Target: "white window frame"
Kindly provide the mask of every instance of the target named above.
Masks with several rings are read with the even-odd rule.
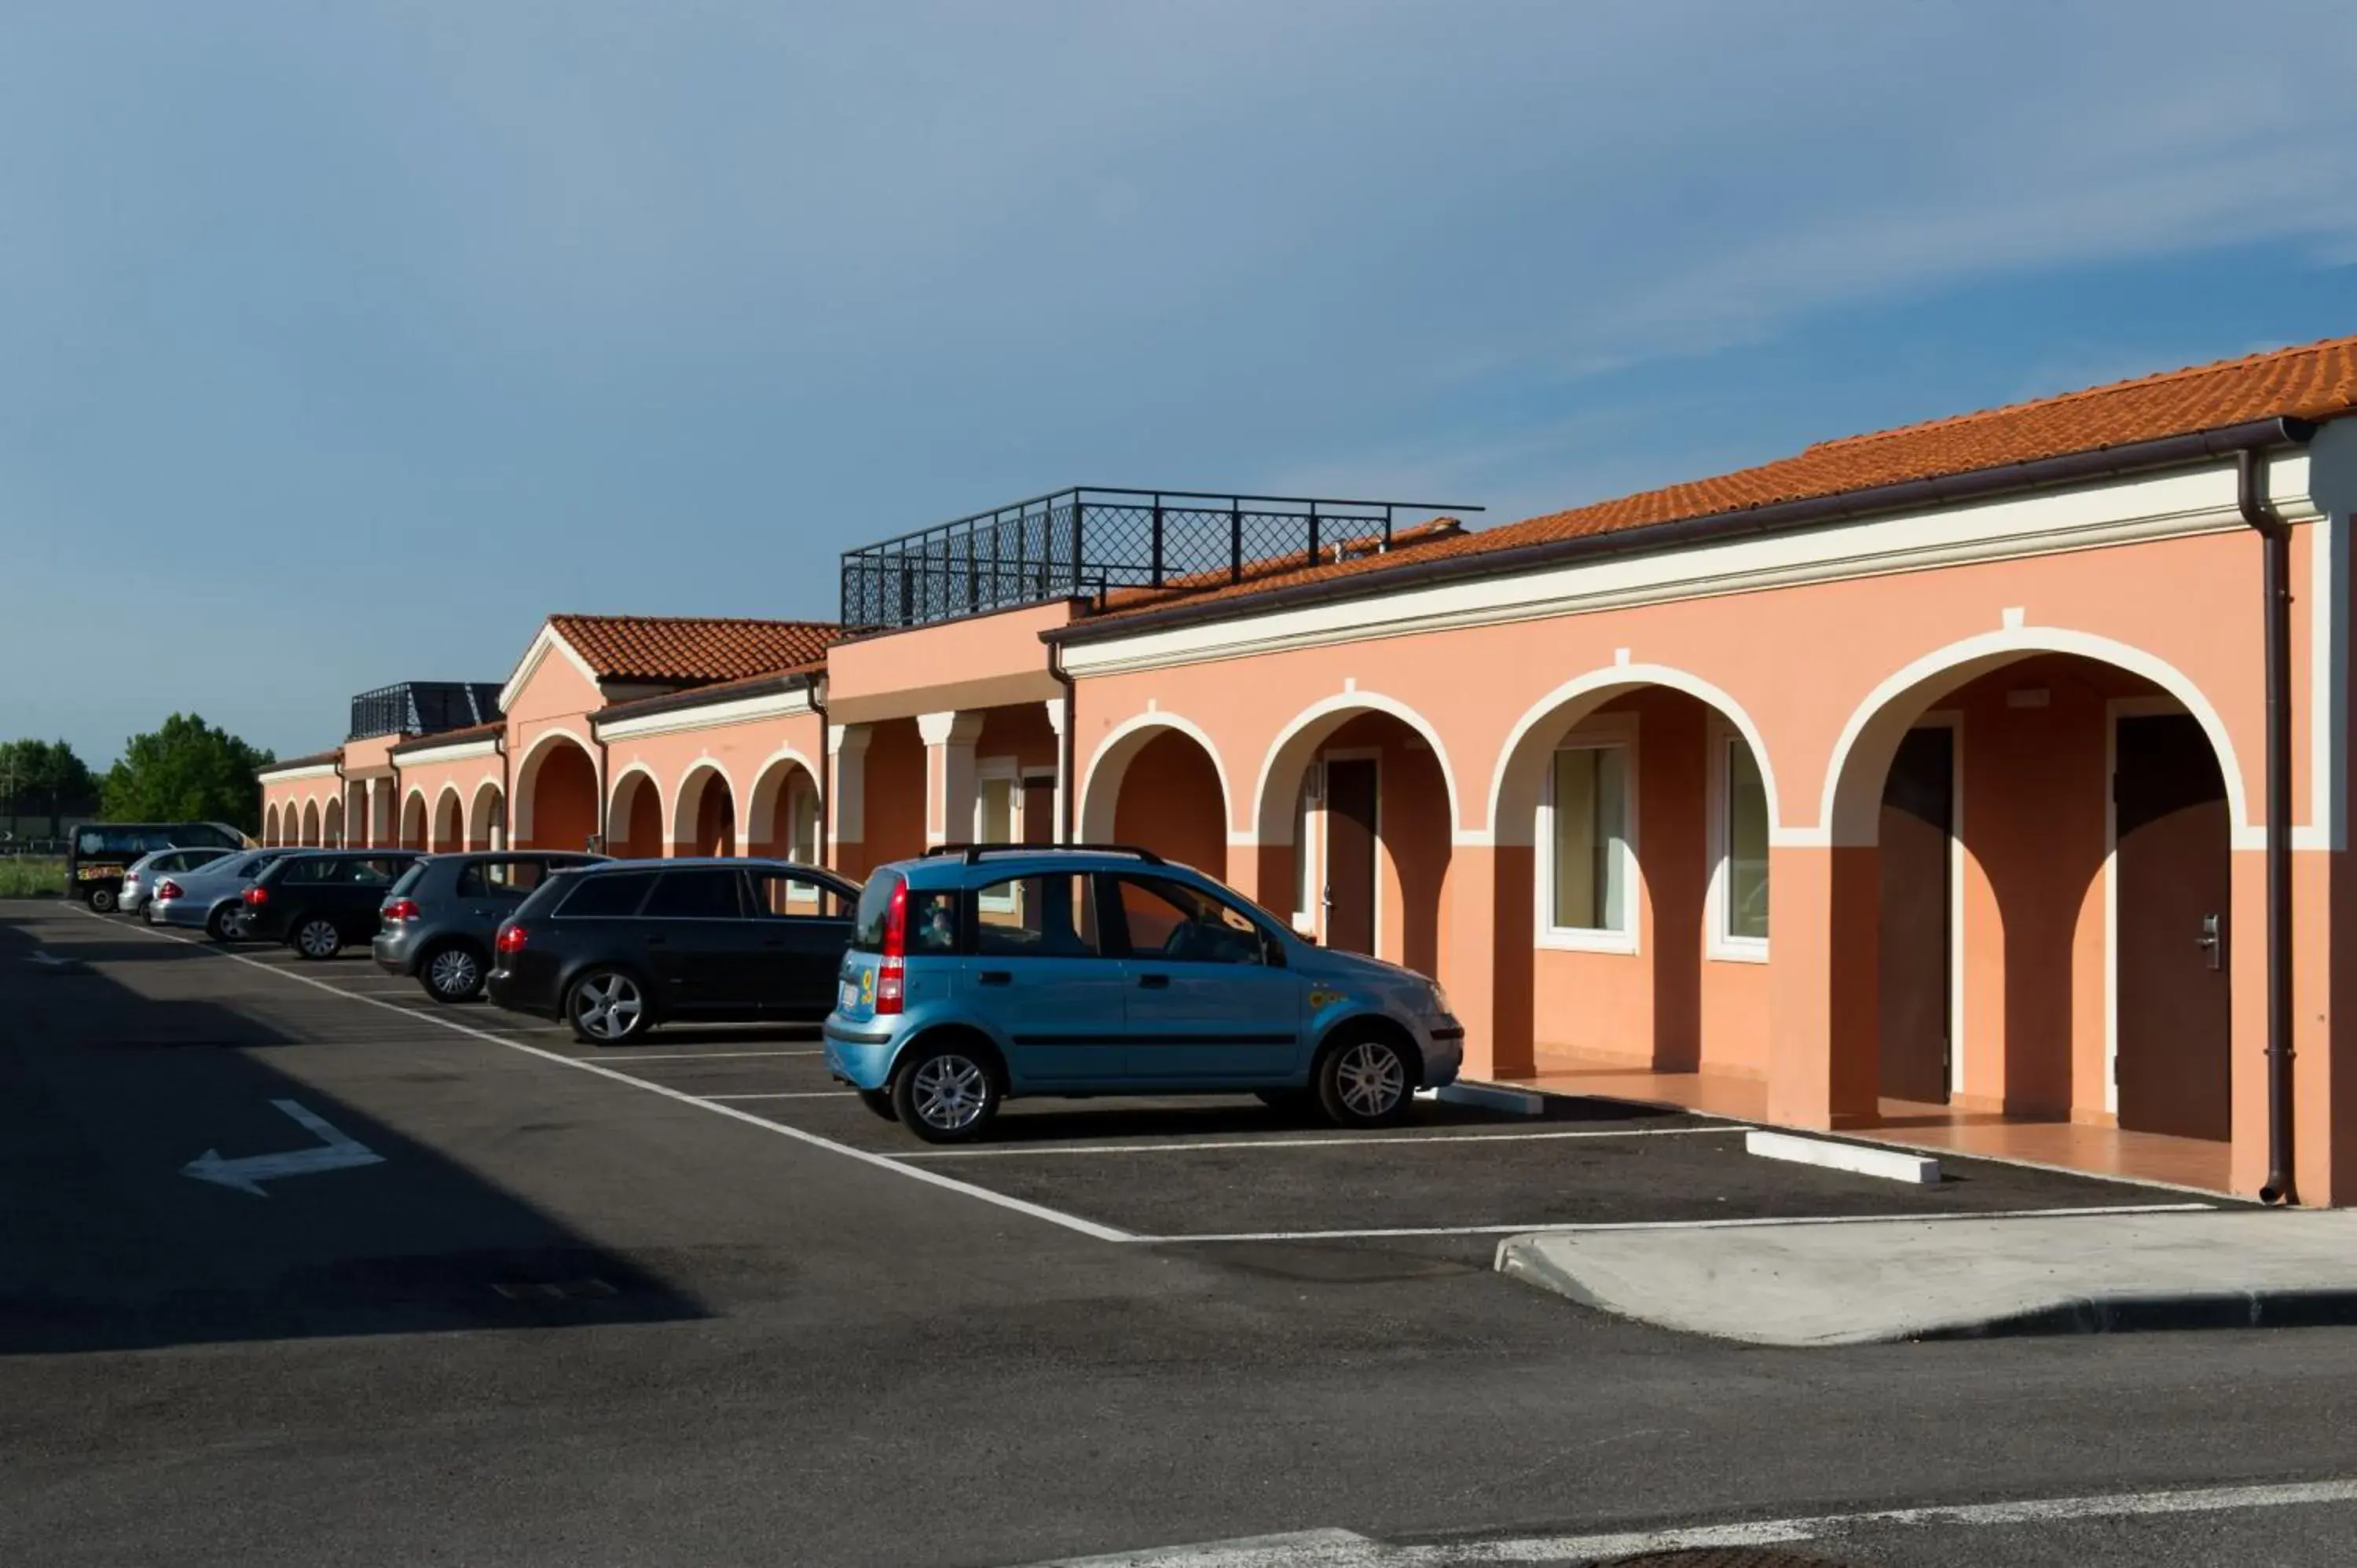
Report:
[[[786,821],[786,856],[792,860],[801,847],[795,841],[795,805],[803,789],[808,789],[810,799],[818,809],[813,818],[815,851],[809,864],[817,865],[823,863],[823,811],[814,782],[796,769],[791,772],[780,791],[783,798],[780,803]],[[788,905],[803,904],[818,906],[821,890],[816,884],[789,881],[787,886]]]
[[[970,842],[978,844],[992,841],[985,840],[985,783],[1005,782],[1008,795],[1008,844],[1019,844],[1022,841],[1022,775],[1017,757],[996,757],[975,760],[973,820]],[[1010,890],[1005,895],[977,895],[977,908],[992,913],[1009,914],[1017,910],[1020,892],[1010,885]]]
[[[1641,951],[1642,893],[1639,851],[1639,770],[1638,716],[1633,714],[1610,714],[1586,720],[1563,736],[1548,753],[1544,772],[1534,846],[1535,947],[1549,950],[1633,955]],[[1569,750],[1620,750],[1623,754],[1625,824],[1619,868],[1624,891],[1623,928],[1564,927],[1554,924],[1555,881],[1555,754]]]
[[[1314,757],[1306,767],[1298,788],[1303,796],[1294,851],[1292,901],[1297,906],[1307,902],[1308,908],[1296,908],[1291,914],[1291,924],[1296,933],[1316,940],[1321,914],[1318,895],[1323,864],[1324,777],[1322,760]]]
[[[1708,878],[1705,912],[1706,957],[1719,961],[1768,962],[1771,939],[1734,936],[1727,931],[1729,865],[1730,746],[1739,744],[1749,746],[1748,738],[1733,725],[1715,718],[1708,726],[1707,849]],[[1772,933],[1772,869],[1770,881]],[[1769,822],[1771,841],[1775,824]]]

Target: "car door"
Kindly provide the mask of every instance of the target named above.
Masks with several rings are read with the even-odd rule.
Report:
[[[742,872],[730,867],[691,866],[662,872],[638,918],[650,963],[662,990],[665,1011],[719,1016],[752,1016],[758,1010],[756,922],[749,920]]]
[[[971,893],[965,918],[972,934],[962,994],[1004,1042],[1012,1076],[1024,1087],[1116,1088],[1125,1079],[1122,965],[1108,949],[1098,916],[1098,886],[1090,873],[1001,877]],[[917,929],[912,919],[909,939],[912,965],[923,941],[939,940]]]
[[[763,1012],[812,1020],[824,1016],[836,1003],[838,972],[852,939],[857,895],[847,885],[815,876],[793,877],[781,871],[759,869],[748,872],[757,937],[751,982]]]
[[[1130,1077],[1143,1083],[1201,1086],[1219,1083],[1242,1087],[1285,1080],[1297,1071],[1303,1016],[1303,987],[1298,976],[1282,965],[1280,950],[1244,910],[1187,881],[1144,873],[1124,873],[1109,877],[1124,940],[1125,1019]]]

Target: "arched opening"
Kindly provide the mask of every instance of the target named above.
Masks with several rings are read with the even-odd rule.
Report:
[[[607,852],[621,858],[643,859],[661,858],[665,852],[662,826],[662,811],[658,785],[651,772],[635,765],[625,770],[616,783],[608,815]]]
[[[302,814],[299,843],[303,846],[317,847],[321,843],[321,822],[317,801],[306,801]]]
[[[448,852],[462,848],[462,805],[459,794],[455,785],[446,785],[436,799],[432,815],[430,834],[427,847],[436,852]]]
[[[422,790],[412,789],[404,800],[401,812],[399,847],[421,851],[427,848],[429,816],[427,802]]]
[[[343,805],[339,798],[328,800],[321,821],[321,834],[315,842],[327,847],[342,847],[345,843],[345,816]]]
[[[1956,1107],[2031,1121],[2091,1123],[2216,1144],[2221,1187],[2233,1117],[2233,827],[2244,819],[2238,768],[2213,707],[2177,672],[2129,649],[2111,658],[2030,645],[1936,659],[1877,693],[1850,723],[1826,789],[1833,853],[1854,863],[1834,909],[1835,987],[1875,1003],[1834,1036],[1835,1078],[1871,1079],[1883,1122],[1947,1127]]]
[[[693,855],[727,855],[736,854],[737,828],[733,794],[727,779],[716,765],[702,763],[691,768],[681,785],[673,811],[673,842],[675,854]]]
[[[757,856],[791,860],[802,865],[821,865],[823,850],[820,842],[821,803],[817,780],[810,768],[797,756],[782,755],[771,759],[756,778],[748,803],[745,835],[749,853]]]
[[[579,851],[590,846],[601,825],[597,769],[587,749],[566,735],[551,733],[533,744],[518,765],[516,847]]]
[[[268,807],[265,812],[263,838],[264,846],[276,846],[280,842],[280,811],[278,804],[273,801]]]
[[[1776,811],[1772,771],[1748,716],[1718,689],[1675,670],[1622,666],[1570,682],[1533,708],[1515,728],[1493,783],[1492,1070],[1503,1074],[1694,1073],[1745,1082],[1755,1099],[1769,1072],[1769,954],[1772,922],[1767,846]]]
[[[505,848],[505,802],[503,794],[496,782],[487,779],[479,784],[468,810],[466,845],[470,851]]]
[[[1082,841],[1134,843],[1220,878],[1227,875],[1228,795],[1222,769],[1206,736],[1182,721],[1148,720],[1114,734],[1101,749],[1088,774],[1081,816]]]
[[[1297,718],[1279,738],[1265,763],[1257,788],[1258,898],[1329,947],[1367,953],[1437,976],[1445,942],[1445,889],[1458,814],[1456,784],[1436,729],[1418,714],[1387,699],[1361,693],[1318,704]]]

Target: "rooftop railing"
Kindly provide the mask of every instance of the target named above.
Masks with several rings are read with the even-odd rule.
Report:
[[[500,717],[498,682],[408,682],[393,684],[359,694],[351,700],[349,741],[395,734],[425,735],[492,722]]]
[[[841,620],[850,626],[908,628],[995,610],[1080,596],[1103,607],[1113,590],[1214,588],[1287,566],[1318,564],[1343,552],[1389,549],[1397,530],[1446,514],[1480,511],[1477,506],[1076,487],[974,514],[847,552],[842,557]]]

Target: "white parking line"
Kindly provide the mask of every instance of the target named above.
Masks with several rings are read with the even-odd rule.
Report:
[[[2357,1479],[2038,1498],[1980,1504],[1922,1507],[1607,1533],[1393,1544],[1346,1530],[1333,1530],[1059,1560],[1034,1568],[1436,1568],[1488,1563],[1580,1563],[1693,1552],[1727,1551],[1849,1537],[1863,1529],[1922,1527],[1984,1528],[2357,1503]]]
[[[821,1049],[783,1049],[780,1050],[758,1050],[668,1053],[664,1052],[646,1052],[626,1055],[601,1051],[596,1059],[601,1062],[652,1062],[754,1058],[804,1058],[823,1055]]]
[[[1743,1126],[1731,1124],[1697,1127],[1562,1131],[1537,1133],[1473,1133],[1340,1134],[1325,1137],[1277,1138],[1240,1138],[1193,1142],[953,1148],[912,1152],[893,1156],[902,1161],[1031,1155],[1148,1155],[1194,1151],[1326,1148],[1375,1144],[1444,1145],[1478,1143],[1546,1141],[1685,1135],[1727,1135],[1747,1131]]]
[[[1290,1231],[1135,1235],[1125,1240],[1146,1243],[1208,1242],[1276,1242],[1342,1240],[1543,1233],[1555,1234],[1607,1231],[1676,1230],[1977,1219],[1998,1219],[2201,1212],[2214,1209],[2214,1204],[2190,1202],[2178,1204],[2128,1205],[1988,1211],[1889,1212],[1861,1215],[1770,1217],[1584,1223],[1542,1222],[1515,1224]]]
[[[1104,1241],[1130,1240],[1128,1232],[1046,1207],[989,1190],[758,1116],[749,1112],[617,1071],[600,1063],[580,1059],[480,1029],[438,1014],[416,1011],[339,988],[325,982],[157,929],[146,934],[212,952],[230,961],[250,965],[365,1005],[382,1008],[459,1034],[727,1117],[749,1126],[845,1157],[862,1164],[1033,1218]],[[89,913],[91,918],[103,921],[105,917]]]
[[[703,1097],[716,1101],[745,1101],[849,1097],[854,1091],[845,1090],[835,1090],[716,1094]]]

